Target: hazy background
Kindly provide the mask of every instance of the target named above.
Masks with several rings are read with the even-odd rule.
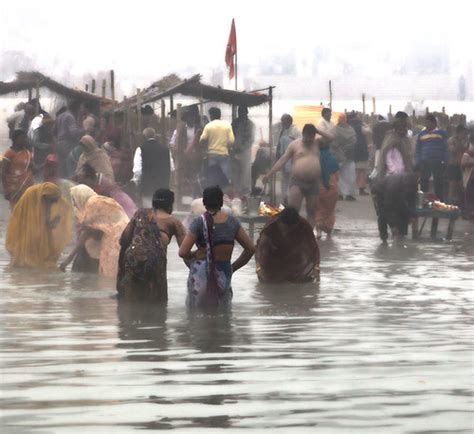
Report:
[[[463,75],[466,85],[465,100],[472,103],[474,83],[471,16],[472,8],[469,1],[401,1],[395,2],[349,1],[325,2],[294,0],[286,3],[271,1],[190,1],[170,2],[138,0],[113,2],[84,0],[80,2],[25,0],[17,3],[2,2],[0,22],[0,80],[12,80],[15,71],[36,69],[69,85],[83,88],[85,83],[111,69],[115,70],[119,97],[133,93],[137,87],[143,88],[164,75],[173,72],[183,77],[201,72],[205,81],[226,87],[233,86],[226,77],[224,55],[232,17],[236,20],[238,44],[239,89],[251,89],[273,84],[277,86],[275,98],[322,101],[328,100],[327,81],[333,80],[335,100],[359,99],[362,92],[380,99],[395,99],[422,103],[426,100],[455,101],[461,99],[459,81]]]

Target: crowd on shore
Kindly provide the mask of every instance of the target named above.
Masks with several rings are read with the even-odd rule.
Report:
[[[283,114],[274,135],[276,155],[272,155],[268,144],[261,139],[254,156],[255,126],[246,107],[240,107],[232,124],[222,120],[218,107],[209,108],[209,121],[203,119],[195,105],[183,111],[182,121],[168,138],[158,134],[158,119],[150,106],[142,107],[142,132],[140,145],[134,149],[125,128],[124,114],[120,112],[99,114],[93,105],[72,101],[53,117],[41,109],[38,100],[20,105],[7,120],[12,144],[2,158],[2,179],[5,198],[10,204],[11,214],[7,230],[6,245],[13,267],[55,267],[75,231],[74,247],[58,266],[64,271],[72,263],[72,271],[96,272],[116,278],[118,296],[123,299],[167,300],[166,262],[168,245],[173,237],[177,240],[180,255],[189,269],[187,300],[188,307],[215,304],[228,305],[232,297],[231,275],[247,264],[255,253],[258,278],[264,282],[302,282],[319,278],[319,252],[316,240],[326,233],[330,237],[335,224],[335,209],[338,200],[355,201],[358,196],[372,195],[377,215],[380,239],[386,243],[390,230],[394,238],[405,237],[410,220],[415,217],[417,190],[428,193],[433,184],[433,197],[461,206],[467,219],[474,219],[474,134],[463,125],[456,125],[452,135],[438,127],[436,116],[428,114],[423,128],[418,131],[404,112],[398,112],[392,123],[381,117],[370,127],[364,123],[360,113],[340,114],[334,123],[329,107],[323,110],[321,119],[315,124],[306,124],[300,133],[289,114]],[[277,173],[281,175],[280,190],[285,209],[265,226],[255,246],[238,220],[239,210],[232,209],[232,198],[245,205],[250,197],[261,193]],[[177,181],[173,174],[176,163],[184,176],[179,179],[181,191],[194,198],[195,213],[187,228],[173,215],[174,193],[170,190]],[[242,246],[242,254],[231,263],[235,241]],[[306,207],[306,219],[298,215],[304,200]]]

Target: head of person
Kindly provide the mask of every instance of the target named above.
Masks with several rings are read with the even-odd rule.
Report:
[[[154,111],[151,105],[145,105],[145,106],[141,108],[141,111],[142,115],[147,116],[152,116],[154,113]]]
[[[58,202],[61,197],[61,191],[56,184],[49,182],[45,182],[43,185],[41,196],[42,201],[46,204],[52,204],[56,202]]]
[[[23,149],[27,147],[27,134],[22,130],[18,129],[13,131],[12,136],[12,146],[17,149]]]
[[[98,147],[97,143],[93,137],[89,135],[84,135],[80,140],[80,145],[82,148],[84,153],[91,153],[98,149]]]
[[[74,212],[79,222],[81,223],[84,217],[85,209],[88,200],[92,197],[98,195],[93,189],[88,186],[83,184],[80,184],[75,186],[70,189],[71,196]]]
[[[32,100],[31,102],[26,103],[24,107],[24,111],[27,118],[31,119],[35,116],[36,110],[35,106]]]
[[[323,108],[321,114],[322,118],[323,118],[328,122],[330,122],[332,114],[332,110],[329,108]]]
[[[340,113],[338,117],[338,125],[345,126],[348,124],[347,121],[347,115],[344,113]]]
[[[223,199],[224,195],[222,190],[218,185],[213,187],[209,187],[204,190],[203,195],[203,203],[207,211],[214,212],[218,211],[222,208],[223,204]]]
[[[245,106],[239,106],[238,109],[238,117],[240,118],[244,118],[244,119],[248,117],[248,112],[249,114],[248,108]]]
[[[403,111],[399,111],[395,114],[394,118],[397,120],[407,121],[409,117],[407,113]]]
[[[458,140],[464,140],[467,138],[468,134],[468,129],[463,125],[461,124],[457,126],[455,131],[455,135]]]
[[[425,126],[428,131],[432,131],[432,130],[436,129],[437,125],[437,121],[436,117],[432,114],[427,114],[425,118]]]
[[[283,129],[287,129],[290,128],[293,123],[293,119],[291,115],[284,113],[281,117],[281,124]]]
[[[19,103],[15,106],[14,111],[16,112],[24,110],[26,104],[25,102],[21,102]]]
[[[150,127],[143,129],[143,136],[145,140],[150,140],[155,139],[156,135],[156,131],[152,128]]]
[[[80,101],[76,100],[70,100],[67,107],[70,112],[75,116],[79,116],[78,115],[81,109],[81,105]]]
[[[385,117],[381,115],[378,115],[377,118],[378,121],[381,122],[385,121]]]
[[[302,141],[305,146],[309,146],[313,144],[314,142],[317,130],[315,126],[312,124],[305,124],[302,131]]]
[[[393,123],[393,129],[396,135],[402,138],[407,137],[408,130],[406,121],[401,119],[396,119]]]
[[[278,221],[279,221],[287,226],[292,226],[298,223],[300,218],[298,212],[295,208],[287,207],[278,214]]]
[[[219,108],[215,107],[211,107],[209,110],[209,116],[211,121],[221,119],[221,111]]]
[[[97,185],[98,181],[98,175],[95,169],[88,163],[87,163],[82,166],[80,170],[73,178],[74,181],[88,186],[88,187],[93,188]]]
[[[162,210],[170,214],[171,214],[173,210],[174,198],[174,192],[168,189],[158,189],[153,195],[152,201],[152,205],[155,210]]]

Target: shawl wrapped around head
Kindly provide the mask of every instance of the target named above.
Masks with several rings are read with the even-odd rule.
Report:
[[[320,257],[318,245],[311,225],[303,218],[299,216],[297,224],[286,225],[277,216],[264,227],[257,242],[256,249],[257,274],[260,281],[266,283],[275,283],[290,282],[299,283],[311,280],[318,277]]]
[[[123,209],[114,199],[98,195],[91,189],[84,185],[79,185],[71,189],[71,194],[77,218],[83,228],[89,228],[102,233],[102,237],[100,241],[89,239],[86,243],[85,247],[91,257],[99,257],[99,269],[100,273],[111,277],[116,276],[117,272],[119,251],[120,250],[119,241],[121,235],[130,220]]]
[[[57,260],[71,238],[71,223],[72,211],[70,206],[62,196],[59,187],[52,183],[46,182],[28,188],[13,209],[8,225],[6,237],[6,247],[11,256],[11,262],[13,266],[19,266],[38,267],[42,268],[55,266]],[[48,223],[58,219],[57,224],[52,228],[48,228]],[[48,203],[51,208],[48,221],[47,209]]]
[[[80,173],[82,168],[85,164],[89,164],[96,172],[102,174],[110,179],[114,181],[114,174],[110,159],[106,151],[99,148],[93,137],[87,135],[82,137],[80,141],[85,148],[77,163],[76,173]]]

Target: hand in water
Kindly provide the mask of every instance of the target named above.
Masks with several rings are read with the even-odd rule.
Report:
[[[268,175],[264,175],[262,179],[262,183],[265,185],[268,183],[269,177]]]
[[[59,266],[58,268],[63,272],[67,272],[66,271],[67,264],[64,262],[62,262]]]

